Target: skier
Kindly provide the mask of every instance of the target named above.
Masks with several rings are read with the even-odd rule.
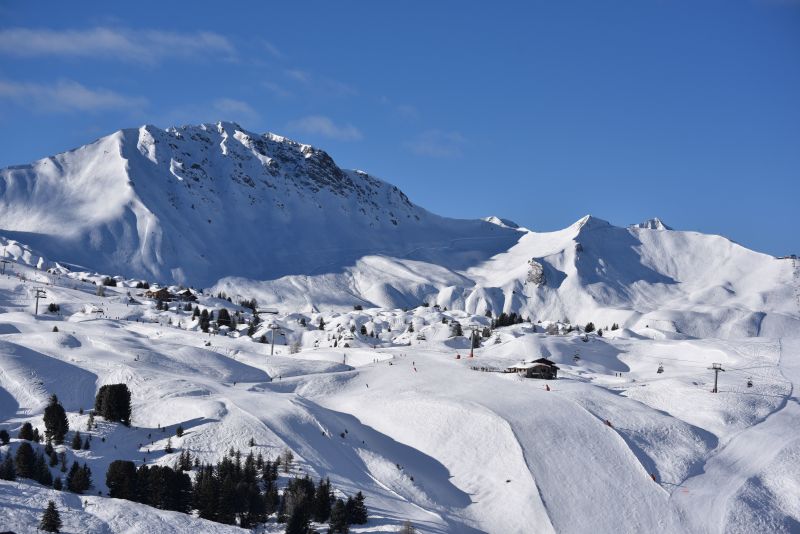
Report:
[[[551,391],[550,387],[548,387],[550,386],[546,384],[545,386],[546,390],[547,391]]]

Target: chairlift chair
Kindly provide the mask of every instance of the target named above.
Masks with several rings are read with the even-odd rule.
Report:
[[[749,388],[753,387],[753,383],[752,378],[748,378],[747,383],[747,387]]]

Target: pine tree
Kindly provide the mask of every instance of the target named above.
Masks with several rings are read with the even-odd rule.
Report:
[[[18,436],[18,438],[29,441],[33,441],[33,430],[32,426],[30,422],[25,422],[20,429]]]
[[[307,506],[295,506],[287,522],[285,534],[307,534],[309,529],[310,521],[310,515]]]
[[[90,440],[88,436],[84,441],[83,446],[82,445],[83,450],[90,450]]]
[[[235,484],[231,476],[227,476],[222,480],[217,509],[217,517],[216,521],[228,524],[234,524],[235,520],[235,515],[237,504],[237,494]]]
[[[106,474],[106,483],[111,497],[131,500],[135,500],[138,496],[136,467],[132,461],[116,460],[110,464]]]
[[[108,384],[101,387],[96,396],[95,403],[95,411],[107,420],[121,422],[126,426],[130,426],[131,413],[130,392],[126,384]]]
[[[589,322],[585,325],[584,330],[587,334],[588,333],[595,331],[595,326],[593,322]]]
[[[63,490],[63,483],[61,477],[56,477],[53,481],[53,489],[59,491]]]
[[[337,499],[331,510],[329,524],[329,533],[338,534],[349,534],[349,527],[346,506],[342,499]]]
[[[45,455],[40,452],[36,457],[34,467],[34,479],[41,484],[50,487],[53,481],[52,475],[45,459]]]
[[[10,454],[7,454],[0,465],[0,479],[10,481],[16,480],[16,471],[14,463]]]
[[[67,476],[66,486],[69,491],[80,494],[87,490],[91,487],[91,471],[85,463],[82,468],[77,461],[74,461]]]
[[[10,436],[7,430],[3,429],[1,430],[0,431],[0,445],[4,445],[9,443],[10,440]]]
[[[331,512],[331,506],[332,494],[329,479],[320,479],[319,483],[316,489],[314,497],[313,518],[315,522],[324,523],[329,519]]]
[[[42,531],[58,533],[62,525],[59,513],[55,506],[54,501],[50,500],[43,514],[39,527]]]
[[[16,475],[23,478],[34,478],[35,455],[32,446],[27,441],[20,444],[17,450],[15,458]]]
[[[218,311],[217,324],[220,326],[226,326],[231,327],[231,318],[230,314],[226,308],[222,308]]]
[[[365,504],[365,498],[361,491],[358,491],[356,495],[352,500],[352,505],[349,510],[348,519],[351,524],[366,524],[368,519],[368,513]],[[351,501],[348,498],[348,503]]]
[[[71,446],[73,450],[81,450],[81,449],[83,445],[82,437],[79,431],[76,431],[71,442]]]

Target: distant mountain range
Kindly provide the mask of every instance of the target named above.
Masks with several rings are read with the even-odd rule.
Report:
[[[251,134],[232,122],[164,129],[151,126],[121,130],[82,147],[26,165],[0,169],[0,237],[24,244],[30,263],[38,255],[66,266],[153,281],[210,287],[286,309],[417,306],[423,302],[480,313],[517,312],[532,320],[561,319],[654,328],[679,335],[732,337],[782,334],[800,326],[800,313],[795,295],[799,275],[797,261],[754,252],[719,236],[672,230],[657,218],[623,229],[589,215],[562,231],[537,233],[504,219],[462,220],[440,217],[413,204],[398,188],[361,171],[340,169],[326,152],[273,134]]]

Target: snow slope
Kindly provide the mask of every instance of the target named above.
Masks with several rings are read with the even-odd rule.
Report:
[[[800,440],[800,417],[794,386],[800,381],[798,338],[691,339],[651,324],[611,331],[603,337],[574,332],[548,336],[543,330],[567,325],[526,323],[494,330],[469,359],[467,338],[450,336],[450,322],[487,324],[485,316],[434,307],[284,313],[272,318],[281,328],[272,357],[269,344],[256,343],[241,330],[227,335],[207,335],[180,305],[161,312],[126,281],[99,297],[74,273],[45,273],[23,262],[12,264],[0,283],[0,423],[13,437],[25,420],[42,429],[43,401],[53,392],[65,401],[71,428],[84,432],[88,416],[78,411],[90,407],[99,385],[124,381],[133,392],[133,427],[127,428],[99,420],[89,451],[63,450],[93,468],[95,487],[92,496],[82,497],[47,489],[31,481],[0,482],[0,524],[17,532],[32,532],[48,499],[56,500],[68,532],[234,532],[240,529],[105,497],[104,472],[111,461],[120,458],[171,466],[184,449],[205,461],[216,461],[232,447],[257,453],[273,458],[288,447],[297,457],[293,472],[329,477],[342,494],[364,491],[371,520],[353,533],[393,532],[407,519],[422,533],[591,532],[795,532],[800,521],[800,472],[796,469]],[[499,371],[517,362],[545,356],[560,366],[559,380],[546,383]],[[33,316],[33,288],[43,286],[62,311]],[[201,295],[201,308],[245,310],[219,299]],[[719,394],[711,394],[711,362],[724,364]],[[271,520],[261,531],[282,532],[284,527]],[[12,454],[20,442],[15,438],[0,454]],[[180,423],[187,430],[180,439],[173,434]],[[167,437],[176,450],[166,454]],[[262,323],[255,338],[269,330]]]

